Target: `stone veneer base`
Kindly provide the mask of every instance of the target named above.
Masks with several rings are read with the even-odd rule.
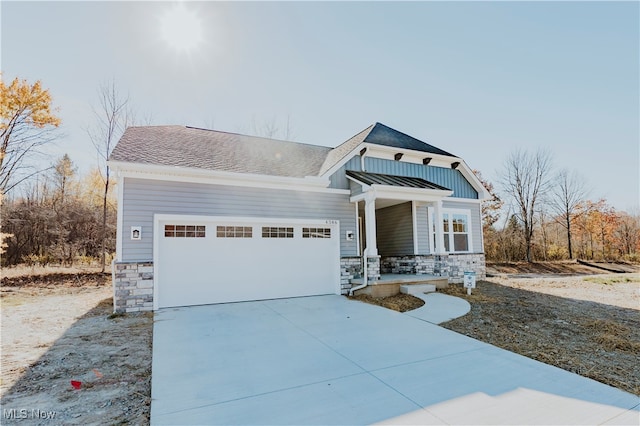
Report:
[[[114,312],[119,313],[123,313],[145,311],[153,311],[153,294],[154,290],[153,271],[153,262],[114,262],[113,267],[114,305]]]

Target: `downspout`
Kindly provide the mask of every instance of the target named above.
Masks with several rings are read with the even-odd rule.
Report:
[[[352,287],[349,292],[349,296],[351,297],[355,291],[359,290],[366,287],[368,283],[368,278],[367,274],[368,270],[367,265],[367,261],[368,247],[363,250],[363,284],[355,287]]]

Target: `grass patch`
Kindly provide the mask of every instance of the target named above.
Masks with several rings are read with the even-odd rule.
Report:
[[[640,282],[640,275],[636,274],[630,274],[632,275],[624,274],[618,274],[610,276],[603,276],[587,277],[583,279],[584,281],[596,283],[604,285],[611,285],[619,283],[623,283]]]

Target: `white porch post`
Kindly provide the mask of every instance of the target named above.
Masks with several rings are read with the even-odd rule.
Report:
[[[434,202],[435,240],[435,254],[445,254],[444,236],[443,227],[442,199]]]
[[[377,246],[376,227],[375,198],[375,196],[371,193],[367,193],[365,197],[365,224],[366,246],[368,250],[368,256],[377,256],[378,254]]]

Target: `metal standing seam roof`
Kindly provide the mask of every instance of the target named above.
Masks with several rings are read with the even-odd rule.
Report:
[[[372,185],[376,184],[381,185],[402,187],[424,189],[429,189],[450,191],[450,189],[425,180],[421,178],[390,175],[374,173],[353,171],[346,171],[347,176],[349,176],[367,185]]]

